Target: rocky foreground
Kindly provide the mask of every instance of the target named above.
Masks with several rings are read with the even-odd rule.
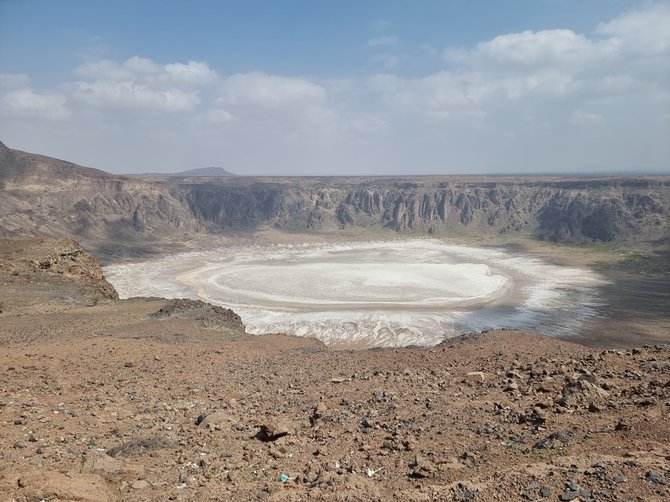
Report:
[[[629,350],[595,349],[512,331],[499,331],[467,336],[431,349],[376,350],[355,352],[332,351],[312,340],[280,336],[248,337],[238,317],[231,311],[198,302],[151,299],[116,300],[85,253],[72,253],[75,243],[29,240],[2,240],[0,246],[0,375],[0,500],[32,501],[197,500],[477,500],[670,500],[670,346],[660,345]]]

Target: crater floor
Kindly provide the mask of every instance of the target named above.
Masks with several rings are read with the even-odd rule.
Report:
[[[317,338],[332,346],[368,347],[379,346],[435,345],[445,339],[465,331],[504,327],[530,329],[555,337],[576,334],[586,320],[596,315],[599,302],[596,286],[604,281],[596,273],[586,269],[553,265],[529,256],[494,249],[455,245],[436,238],[338,244],[310,244],[245,245],[200,252],[179,254],[139,263],[115,265],[106,268],[105,274],[123,297],[152,296],[198,298],[233,308],[242,318],[249,332],[255,334],[283,333]]]

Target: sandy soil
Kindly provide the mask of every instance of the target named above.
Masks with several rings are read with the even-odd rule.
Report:
[[[200,315],[201,308],[171,310],[165,299],[106,300],[92,295],[90,286],[66,275],[19,266],[23,253],[7,254],[0,245],[0,282],[3,305],[0,317],[0,500],[153,500],[477,500],[664,500],[670,493],[670,347],[658,345],[626,350],[602,350],[513,331],[496,331],[464,337],[432,349],[333,351],[313,340],[280,336],[248,337],[232,316]],[[152,316],[167,305],[167,315]]]

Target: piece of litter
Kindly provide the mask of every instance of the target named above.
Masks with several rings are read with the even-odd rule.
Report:
[[[279,477],[279,481],[283,483],[297,479],[294,477],[290,477],[286,474],[284,473],[280,473]]]
[[[368,477],[372,478],[375,474],[383,469],[383,467],[382,467],[378,469],[374,470],[368,467],[366,470],[366,473]]]

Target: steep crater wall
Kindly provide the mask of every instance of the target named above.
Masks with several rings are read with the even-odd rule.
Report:
[[[595,184],[527,183],[511,184],[443,183],[429,184],[399,184],[387,186],[304,187],[198,185],[181,186],[180,191],[185,202],[198,220],[207,223],[213,231],[256,228],[262,224],[292,230],[331,230],[352,227],[381,227],[403,232],[479,232],[501,234],[519,233],[556,241],[571,240],[601,240],[662,237],[668,235],[670,185],[656,182]]]
[[[183,240],[203,232],[251,231],[268,226],[291,231],[333,231],[350,228],[383,228],[405,233],[472,234],[516,234],[557,241],[604,241],[666,238],[670,236],[670,178],[501,178],[452,177],[360,178],[131,178],[118,176],[59,160],[9,149],[0,142],[0,236],[67,236],[90,242],[113,242]]]

